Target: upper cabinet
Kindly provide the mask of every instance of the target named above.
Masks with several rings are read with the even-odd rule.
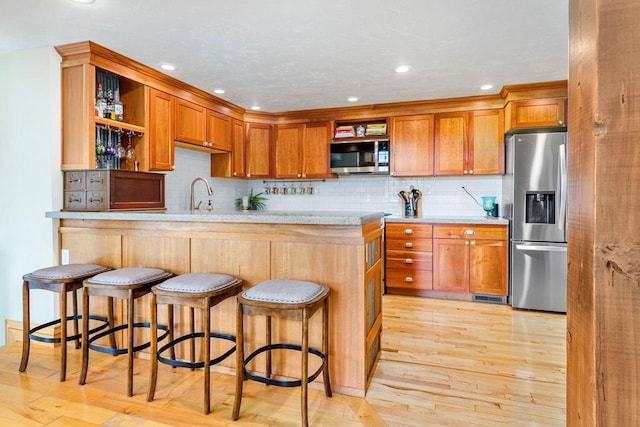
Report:
[[[245,145],[245,127],[243,122],[233,118],[231,136],[232,146],[232,177],[246,177]]]
[[[147,147],[148,141],[145,128],[146,96],[145,86],[126,77],[105,71],[93,65],[87,61],[77,60],[64,63],[61,70],[62,126],[62,148],[61,169],[66,170],[95,168],[105,163],[115,150],[118,141],[127,146],[129,139],[137,155],[136,159],[141,170],[148,170]],[[98,84],[102,85],[102,93],[104,97],[119,98],[124,108],[122,115],[116,120],[107,115],[98,114],[96,107],[96,100],[98,93]],[[58,48],[62,55],[66,51],[62,48]]]
[[[232,142],[231,138],[232,128],[232,118],[229,117],[214,111],[207,111],[207,145],[211,148],[226,151],[232,151]]]
[[[468,162],[468,144],[469,122],[469,113],[465,112],[457,112],[455,113],[444,113],[435,115],[435,175],[461,175],[469,173]]]
[[[300,178],[317,178],[330,176],[329,163],[330,122],[317,123],[286,125],[279,125],[276,129],[274,156],[275,178],[293,179]]]
[[[435,114],[435,175],[476,175],[499,174],[504,173],[504,125],[503,110],[498,109],[465,112]]]
[[[566,126],[567,120],[567,98],[554,98],[512,101],[506,104],[505,127],[507,131],[511,129],[518,128],[552,127],[557,126]]]
[[[392,176],[426,176],[433,175],[434,157],[434,115],[416,115],[414,116],[402,116],[393,118],[392,123],[392,128],[390,168]]]
[[[149,171],[170,171],[174,169],[174,150],[173,127],[174,97],[168,94],[158,90],[149,88],[148,115],[149,157]]]
[[[504,109],[492,109],[490,110],[484,110],[474,111],[470,113],[470,128],[467,155],[467,171],[476,175],[504,174]]]
[[[206,108],[191,102],[176,97],[174,105],[174,140],[200,146],[208,146],[207,137],[207,112]]]
[[[247,124],[247,130],[245,144],[245,152],[246,178],[268,178],[272,177],[271,164],[271,152],[272,126],[267,124],[253,123]]]

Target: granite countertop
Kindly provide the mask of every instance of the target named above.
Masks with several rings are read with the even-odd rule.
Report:
[[[409,217],[403,217],[399,215],[391,215],[384,218],[385,222],[394,223],[416,223],[439,224],[467,224],[490,225],[509,225],[509,221],[507,219],[499,217],[473,216],[424,216],[415,218]]]
[[[64,219],[107,220],[142,221],[198,222],[266,223],[273,224],[337,225],[360,225],[383,218],[384,212],[317,211],[235,211],[202,213],[152,211],[117,211],[97,212],[63,211],[52,211],[45,214],[47,218]]]

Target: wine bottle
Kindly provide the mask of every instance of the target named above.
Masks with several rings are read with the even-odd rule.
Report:
[[[115,120],[114,99],[113,92],[112,88],[107,90],[107,95],[105,113],[105,117],[109,119]]]
[[[119,89],[116,89],[115,91],[114,110],[115,120],[119,121],[123,121],[124,120],[123,113],[123,104],[120,100],[120,93]]]
[[[95,117],[105,118],[105,113],[107,102],[104,96],[104,92],[102,83],[98,83],[97,88],[97,92],[95,106]]]

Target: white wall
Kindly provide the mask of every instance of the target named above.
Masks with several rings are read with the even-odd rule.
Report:
[[[0,265],[0,344],[5,344],[5,319],[22,320],[22,275],[39,268],[56,264],[57,235],[51,220],[44,217],[46,211],[60,209],[62,181],[60,169],[60,60],[54,48],[41,48],[0,55]],[[50,292],[36,291],[32,298],[32,319],[35,323],[51,320],[56,313],[54,296]]]

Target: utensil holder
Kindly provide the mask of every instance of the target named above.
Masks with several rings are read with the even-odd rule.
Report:
[[[403,217],[408,218],[413,218],[418,217],[420,216],[421,206],[421,199],[418,199],[415,204],[415,206],[414,207],[410,201],[402,202],[403,204]]]

